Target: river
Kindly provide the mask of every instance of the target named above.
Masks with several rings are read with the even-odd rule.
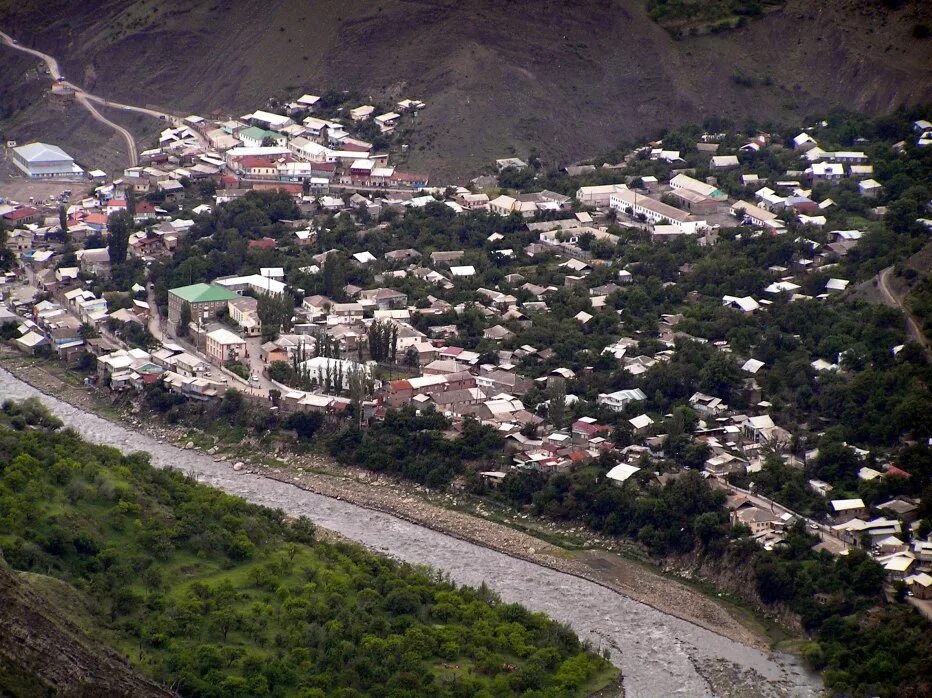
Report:
[[[50,410],[91,442],[112,446],[125,452],[148,451],[155,466],[179,468],[203,482],[255,503],[281,509],[292,515],[305,515],[323,528],[333,530],[376,551],[416,564],[426,564],[445,571],[459,584],[479,585],[483,580],[507,602],[517,602],[570,625],[580,637],[611,651],[611,660],[622,669],[627,698],[731,696],[818,696],[822,688],[818,677],[803,669],[794,657],[752,649],[593,583],[466,542],[392,516],[302,490],[292,485],[244,472],[235,472],[229,463],[217,462],[207,455],[165,444],[44,394],[0,368],[0,398],[39,397]]]

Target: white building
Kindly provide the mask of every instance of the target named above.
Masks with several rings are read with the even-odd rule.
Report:
[[[743,201],[739,201],[732,205],[730,209],[732,214],[741,219],[755,226],[765,228],[772,230],[781,230],[785,227],[776,214],[750,203]]]
[[[579,203],[587,206],[600,207],[604,207],[610,205],[610,196],[615,193],[620,191],[627,190],[627,186],[623,184],[611,184],[607,185],[585,186],[579,188],[576,193],[576,198]]]
[[[645,400],[646,396],[640,388],[621,390],[606,394],[599,394],[596,403],[616,412],[620,412],[624,410],[627,405],[632,402]]]
[[[707,198],[722,200],[727,198],[726,193],[714,186],[683,174],[679,174],[670,179],[670,186],[674,189],[682,189],[693,192]]]
[[[286,288],[286,284],[273,278],[267,277],[260,274],[255,274],[251,275],[227,278],[221,279],[215,279],[213,283],[240,294],[247,289],[249,289],[257,293],[279,296],[284,295]]]
[[[650,224],[668,224],[673,226],[684,234],[696,234],[701,230],[707,227],[707,221],[699,220],[682,210],[643,195],[639,195],[630,190],[621,190],[610,195],[610,208],[620,211],[630,212],[634,215],[643,215]]]
[[[221,365],[227,361],[234,359],[242,359],[248,356],[245,339],[222,327],[206,334],[206,341],[205,352],[211,360]]]
[[[361,372],[364,376],[369,376],[370,370],[367,365],[352,361],[334,358],[320,357],[315,357],[299,364],[299,370],[307,373],[311,380],[316,380],[319,386],[325,387],[329,376],[332,388],[342,376],[342,387],[345,389],[349,387],[350,379],[355,372]]]
[[[255,125],[274,130],[279,130],[295,123],[290,117],[259,110],[243,118],[243,120],[247,120],[251,122]]]
[[[72,157],[56,146],[37,142],[12,149],[12,160],[14,164],[31,178],[42,178],[71,177],[83,175],[83,169],[76,165]]]

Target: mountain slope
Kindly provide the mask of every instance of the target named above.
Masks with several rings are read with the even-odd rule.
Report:
[[[0,695],[23,697],[54,695],[81,696],[99,695],[143,697],[170,696],[175,694],[136,674],[126,663],[111,652],[98,646],[52,604],[48,598],[32,589],[21,576],[12,571],[0,557],[0,648]]]
[[[455,173],[473,170],[514,147],[520,155],[533,148],[560,161],[586,156],[665,126],[699,122],[711,115],[776,122],[834,105],[880,113],[902,104],[932,100],[932,40],[913,38],[912,27],[929,22],[931,11],[924,3],[833,0],[816,4],[797,0],[740,30],[677,41],[649,18],[641,1],[581,0],[495,3],[488,0],[466,3],[449,0],[322,0],[310,3],[288,1],[99,0],[43,2],[0,0],[0,24],[27,42],[59,56],[69,78],[103,94],[137,102],[208,113],[216,109],[231,114],[260,105],[270,96],[283,92],[347,90],[384,102],[405,95],[429,102],[416,135],[412,163]]]

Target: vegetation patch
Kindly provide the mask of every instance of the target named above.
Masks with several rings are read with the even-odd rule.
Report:
[[[177,471],[153,469],[146,454],[121,455],[116,449],[89,445],[47,413],[37,400],[4,404],[0,420],[0,546],[13,569],[44,573],[68,583],[81,597],[98,637],[106,636],[146,674],[188,696],[555,696],[575,696],[608,684],[616,676],[607,661],[589,652],[570,629],[515,604],[503,604],[489,589],[458,588],[434,571],[396,563],[370,554],[358,546],[319,542],[308,519],[286,520],[282,512],[257,506],[193,482]]]

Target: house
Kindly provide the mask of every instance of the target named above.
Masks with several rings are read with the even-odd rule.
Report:
[[[805,171],[813,182],[839,182],[844,176],[844,166],[840,163],[832,163],[818,162],[813,164]]]
[[[610,195],[627,189],[627,186],[623,184],[611,184],[607,185],[585,186],[579,188],[576,193],[575,197],[578,202],[584,206],[599,207],[606,207],[610,204]]]
[[[802,132],[793,138],[793,146],[794,150],[805,152],[817,146],[818,144],[816,140],[810,135],[804,132]]]
[[[867,508],[863,501],[859,498],[853,499],[831,500],[830,504],[831,510],[836,519],[840,521],[847,521],[851,519],[865,515],[867,512]]]
[[[408,402],[418,394],[431,395],[438,392],[475,388],[477,385],[475,376],[464,371],[459,373],[443,375],[428,375],[407,379],[389,381],[384,388],[384,395],[385,403],[391,407],[399,407]]]
[[[264,111],[259,110],[251,114],[242,117],[243,121],[248,121],[263,128],[280,130],[295,123],[291,118],[285,116]]]
[[[641,468],[623,463],[622,463],[615,466],[606,473],[606,478],[613,481],[618,485],[622,484],[637,472],[641,470]]]
[[[782,230],[784,226],[775,213],[769,211],[747,202],[739,200],[730,207],[731,213],[743,222],[759,227],[769,229],[775,231]]]
[[[13,210],[3,214],[3,220],[15,227],[20,226],[24,226],[38,222],[39,218],[39,210],[30,206],[22,206]]]
[[[235,322],[247,337],[261,334],[261,323],[258,317],[258,303],[257,299],[250,297],[243,297],[236,300],[227,301],[227,307],[230,318]]]
[[[476,385],[492,393],[506,393],[519,396],[527,393],[533,387],[533,381],[512,371],[482,368],[476,377]]]
[[[747,460],[725,450],[706,459],[704,466],[704,470],[713,475],[721,477],[730,474],[744,474],[747,470],[749,464]]]
[[[717,187],[706,183],[683,174],[678,174],[670,179],[670,185],[673,190],[688,190],[708,199],[721,200],[727,199],[727,194]]]
[[[393,131],[400,117],[400,115],[394,112],[389,112],[375,117],[374,120],[379,127],[382,133],[389,133]]]
[[[83,273],[101,276],[108,276],[111,268],[109,253],[108,248],[96,248],[81,251],[79,261],[80,268]]]
[[[734,510],[730,513],[730,517],[732,525],[737,525],[742,524],[750,529],[751,535],[755,537],[772,530],[782,525],[781,519],[779,515],[756,506],[746,506]]]
[[[471,265],[465,265],[463,266],[454,266],[450,267],[450,271],[452,276],[457,277],[470,277],[475,275],[476,273],[475,267]]]
[[[260,274],[253,274],[245,276],[221,278],[214,279],[213,284],[235,292],[239,294],[247,290],[260,294],[270,295],[278,297],[284,296],[287,288],[286,284],[271,277]]]
[[[932,600],[932,576],[921,571],[920,573],[905,577],[905,581],[914,598],[922,600]]]
[[[867,179],[858,183],[858,191],[861,196],[867,198],[876,198],[882,192],[882,185],[874,179]]]
[[[215,364],[222,365],[228,361],[245,358],[248,356],[245,339],[225,328],[220,328],[207,333],[206,338],[205,353]]]
[[[514,339],[516,335],[506,328],[500,325],[496,325],[483,331],[483,338],[498,342],[507,341]]]
[[[57,146],[38,142],[12,148],[11,159],[13,164],[25,173],[28,177],[37,179],[48,178],[77,177],[84,174],[84,170],[76,165],[73,158]]]
[[[641,435],[645,434],[649,431],[650,427],[654,422],[652,418],[645,414],[642,414],[628,420],[637,435]]]
[[[631,403],[635,401],[641,401],[646,399],[645,393],[638,387],[633,389],[620,390],[607,394],[599,394],[597,398],[597,404],[616,412],[621,412]]]
[[[697,412],[709,416],[719,415],[727,410],[728,406],[724,404],[721,398],[710,396],[700,392],[696,392],[689,398],[689,405]]]
[[[718,171],[738,167],[740,164],[737,156],[731,155],[717,155],[710,158],[709,168],[713,171]]]
[[[814,479],[808,481],[809,486],[814,492],[823,497],[827,497],[833,489],[831,485],[823,481]]]
[[[387,288],[378,288],[374,289],[364,290],[359,294],[359,299],[374,303],[379,310],[402,309],[407,306],[407,295],[399,291]]]
[[[237,133],[237,137],[245,147],[256,148],[270,146],[284,147],[287,143],[287,137],[282,134],[256,127],[251,127],[242,130]]]
[[[755,443],[775,442],[788,441],[790,436],[786,430],[776,425],[770,416],[767,414],[748,418],[741,424],[742,431],[745,437]]]
[[[336,388],[339,383],[343,389],[349,387],[353,374],[369,375],[370,371],[369,366],[353,361],[319,356],[300,363],[298,368],[307,375],[326,391],[329,383],[330,390]]]
[[[760,304],[755,300],[749,296],[740,298],[728,295],[724,295],[722,299],[723,306],[730,307],[737,310],[740,310],[746,313],[752,313],[760,308]]]
[[[364,121],[369,119],[375,111],[375,107],[372,105],[361,105],[350,110],[350,118],[354,121]]]
[[[182,307],[187,303],[190,308],[192,320],[196,322],[207,320],[214,314],[226,308],[229,301],[240,299],[239,295],[221,286],[210,284],[199,283],[188,286],[170,289],[168,293],[168,322],[175,327],[180,320]]]

